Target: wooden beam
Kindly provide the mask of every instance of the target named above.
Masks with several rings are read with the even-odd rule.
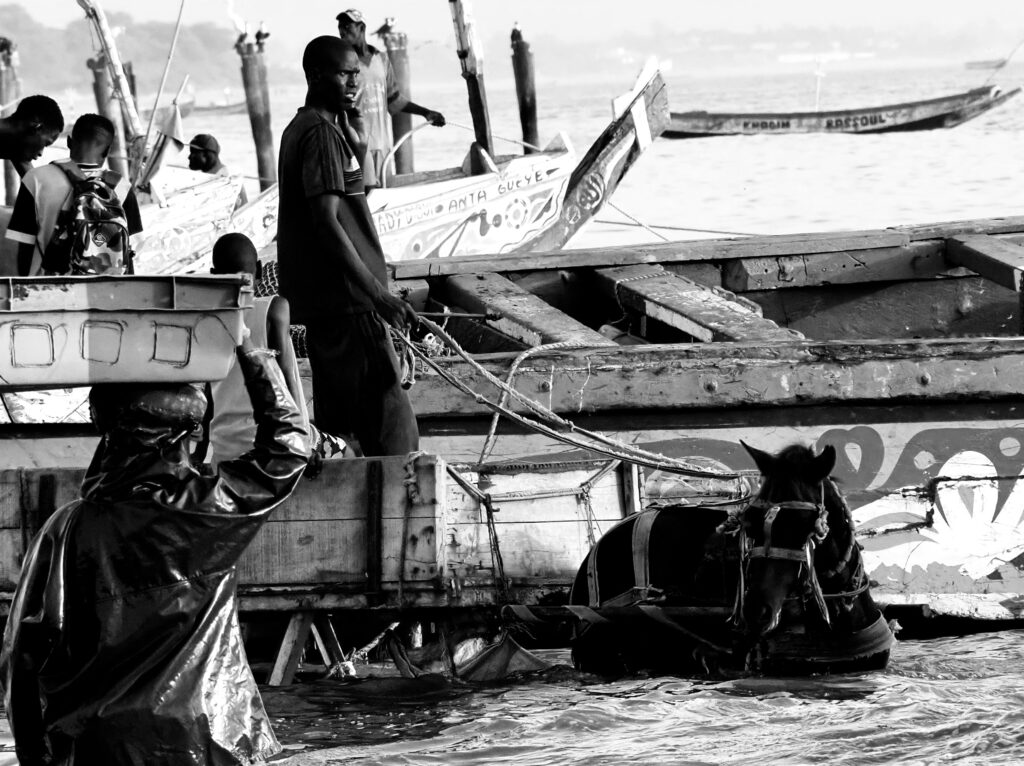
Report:
[[[952,237],[946,240],[947,258],[951,263],[968,268],[982,276],[1002,286],[1018,292],[1022,292],[1022,275],[1024,275],[1024,247],[1003,241],[984,234],[976,234]]]
[[[530,346],[559,342],[575,342],[597,346],[615,346],[613,341],[551,306],[540,298],[524,290],[503,276],[491,272],[473,275],[453,276],[446,279],[442,288],[445,301],[471,312],[500,314],[501,318],[487,322],[497,330]]]
[[[786,288],[930,279],[941,277],[960,277],[970,274],[964,269],[955,267],[944,258],[945,248],[942,242],[935,240],[924,240],[897,247],[728,260],[722,264],[722,286],[729,290],[740,292]]]
[[[913,242],[944,239],[966,233],[982,233],[1014,240],[1024,236],[1024,217],[1009,217],[875,230],[810,233],[658,243],[632,246],[537,252],[519,255],[504,254],[411,260],[389,264],[396,279],[415,278],[485,272],[507,272],[586,267],[604,267],[650,263],[678,263],[691,261],[726,260],[882,249],[903,248]],[[896,250],[889,254],[912,257],[915,252]]]
[[[305,644],[309,637],[313,622],[313,613],[309,611],[297,611],[292,613],[276,658],[274,665],[267,683],[271,686],[291,685],[300,661]]]
[[[802,334],[780,327],[774,322],[761,317],[760,308],[748,301],[741,302],[723,290],[700,285],[657,266],[638,265],[595,270],[601,288],[620,304],[682,331],[702,342],[722,341],[791,340],[803,338]]]
[[[476,36],[474,23],[462,0],[449,0],[456,37],[457,49],[463,76],[466,81],[469,99],[469,105],[477,144],[490,155],[493,148],[483,74],[483,59],[482,50]]]
[[[514,384],[518,390],[558,412],[574,414],[608,411],[681,410],[719,407],[805,405],[853,402],[926,400],[935,403],[1019,398],[1024,371],[1024,338],[1007,338],[898,341],[811,342],[807,341],[639,346],[552,352],[538,355],[521,364]],[[410,391],[414,409],[420,417],[446,418],[485,414],[489,409],[432,375],[424,374]],[[477,391],[494,393],[488,382],[464,362],[445,359],[439,362]],[[494,376],[505,377],[511,356],[477,358]]]

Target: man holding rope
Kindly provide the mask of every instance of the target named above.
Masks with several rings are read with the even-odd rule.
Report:
[[[419,436],[415,416],[401,382],[399,363],[386,325],[403,327],[418,320],[410,305],[390,293],[384,256],[366,200],[361,162],[365,145],[365,128],[357,103],[361,80],[360,60],[353,46],[336,37],[317,37],[306,46],[302,63],[308,84],[306,101],[282,134],[279,161],[278,259],[280,291],[292,307],[292,322],[306,325],[306,339],[314,386],[314,421],[321,431],[339,435],[367,456],[405,454],[418,450]]]

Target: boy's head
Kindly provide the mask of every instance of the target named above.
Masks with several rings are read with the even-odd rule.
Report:
[[[215,243],[212,253],[212,274],[229,274],[246,273],[252,275],[255,281],[260,278],[262,270],[256,249],[251,241],[246,235],[239,233],[229,233],[220,237]]]
[[[98,114],[85,114],[77,119],[68,140],[68,146],[71,154],[71,158],[77,162],[87,162],[101,165],[106,159],[115,136],[115,129],[113,123],[107,118]]]
[[[21,156],[8,158],[18,161],[32,161],[38,158],[46,147],[54,143],[64,127],[64,118],[58,105],[52,98],[42,95],[33,95],[25,98],[20,101],[15,111],[9,118],[16,127],[18,133]]]

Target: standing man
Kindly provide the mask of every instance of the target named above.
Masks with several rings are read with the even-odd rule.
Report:
[[[257,425],[254,448],[237,459],[222,463],[214,476],[199,476],[188,460],[189,437],[204,416],[206,399],[195,386],[114,384],[93,387],[90,396],[92,416],[103,436],[84,479],[81,498],[55,511],[28,548],[6,626],[0,663],[6,710],[21,766],[68,764],[96,766],[146,766],[150,764],[240,766],[269,757],[280,750],[245,656],[236,609],[235,565],[272,510],[292,492],[307,463],[306,436],[298,410],[271,355],[244,342],[237,351]]]
[[[384,256],[366,200],[361,164],[364,125],[357,104],[361,67],[355,48],[338,38],[323,36],[310,41],[301,61],[307,82],[306,101],[283,132],[279,156],[279,184],[278,253],[280,292],[290,302],[293,323],[305,325],[314,389],[314,419],[320,430],[341,436],[348,443],[356,442],[366,456],[405,454],[418,449],[418,428],[408,397],[401,386],[398,360],[385,323],[398,327],[417,321],[412,307],[389,292]]]
[[[0,118],[0,159],[10,160],[20,176],[24,176],[32,166],[32,161],[41,156],[43,149],[54,143],[64,127],[64,119],[57,103],[52,99],[43,95],[33,95],[22,99],[13,114],[5,118]]]
[[[422,116],[431,124],[438,127],[445,126],[445,117],[439,112],[428,109],[413,102],[400,92],[391,63],[386,53],[366,43],[366,26],[363,15],[359,10],[349,9],[337,15],[339,35],[355,49],[359,57],[363,81],[362,89],[358,102],[366,127],[366,142],[367,146],[364,176],[366,188],[375,188],[381,186],[381,179],[386,178],[385,159],[393,147],[393,140],[390,115],[401,112]]]

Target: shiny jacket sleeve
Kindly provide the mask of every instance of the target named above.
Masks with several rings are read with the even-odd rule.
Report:
[[[203,506],[211,502],[214,506],[202,510],[243,514],[254,514],[270,509],[288,496],[302,475],[309,456],[308,432],[298,407],[289,392],[282,373],[271,352],[260,349],[244,351],[238,349],[238,358],[250,398],[257,428],[253,449],[238,458],[220,463],[213,492],[202,501]]]

